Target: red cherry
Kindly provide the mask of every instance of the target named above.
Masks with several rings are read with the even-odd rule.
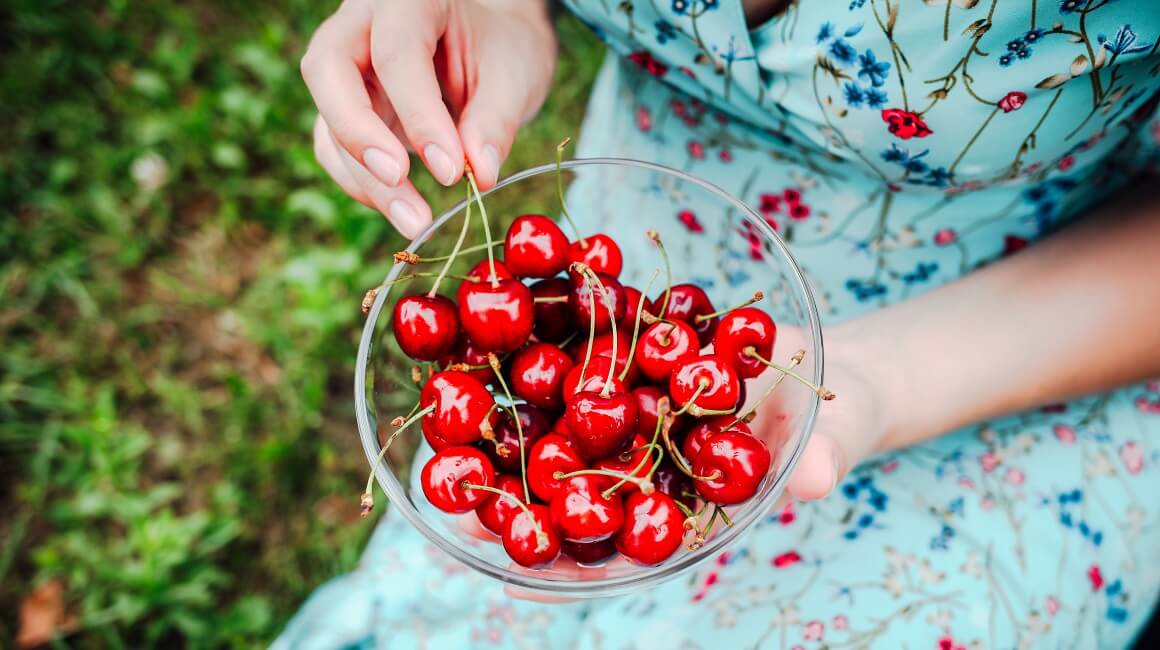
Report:
[[[583,355],[580,360],[565,377],[563,388],[563,397],[565,404],[571,403],[580,392],[599,392],[603,390],[611,362],[608,357],[593,357],[590,362],[582,386],[580,382],[580,373],[583,368]],[[610,392],[615,393],[627,392],[627,386],[614,375],[611,384]]]
[[[644,309],[648,309],[649,305],[649,301],[638,289],[628,286],[624,286],[626,308],[625,313],[622,319],[618,321],[618,326],[622,326],[631,331],[635,324],[637,312],[641,303],[644,303]]]
[[[424,361],[434,361],[452,348],[458,339],[459,327],[456,306],[450,299],[440,296],[413,295],[405,297],[396,302],[393,312],[392,325],[394,336],[403,352],[413,359]]]
[[[509,519],[501,537],[503,547],[510,557],[520,565],[531,568],[543,567],[554,561],[559,555],[563,541],[559,533],[552,525],[549,510],[546,506],[538,504],[527,505],[530,514],[520,509]],[[541,530],[546,538],[541,540],[540,534]]]
[[[512,359],[511,368],[511,388],[515,395],[523,398],[531,404],[549,411],[557,411],[564,406],[563,390],[565,379],[574,366],[570,356],[551,343],[535,343],[517,352]]]
[[[593,567],[602,565],[617,552],[614,542],[610,539],[591,542],[575,542],[564,540],[562,547],[563,554],[575,560],[577,564],[587,567]]]
[[[647,495],[638,492],[629,495],[624,503],[625,515],[623,524],[615,539],[616,549],[628,559],[643,565],[656,565],[671,557],[681,545],[685,534],[684,523],[686,517],[670,496],[657,492]]]
[[[654,382],[660,382],[668,378],[676,366],[699,355],[700,346],[697,334],[691,326],[681,321],[676,321],[671,323],[659,322],[648,327],[638,341],[635,356],[636,365],[644,375]]]
[[[495,473],[491,462],[483,452],[473,447],[457,445],[439,450],[424,466],[421,473],[420,483],[425,496],[432,505],[445,512],[459,514],[469,512],[483,503],[490,493],[463,487],[463,483],[491,486],[495,483]]]
[[[475,368],[462,371],[478,381],[485,386],[491,384],[495,381],[494,371],[490,368],[486,349],[482,350],[464,338],[460,339],[452,352],[443,356],[440,360],[444,367],[456,363],[464,364]]]
[[[663,493],[682,503],[691,509],[695,509],[696,501],[695,497],[685,495],[694,493],[689,477],[678,469],[667,457],[656,470],[651,479],[657,492]]]
[[[554,477],[556,472],[568,473],[586,468],[584,464],[568,439],[558,434],[550,433],[537,440],[532,446],[527,463],[527,477],[529,488],[536,497],[544,501],[550,501],[561,487],[562,481]]]
[[[631,346],[631,336],[619,330],[615,333],[617,361],[615,374],[618,378],[629,360],[629,354]],[[592,355],[594,359],[600,357],[611,359],[613,336],[612,331],[595,337],[592,342]],[[582,364],[589,342],[585,339],[576,341],[569,346],[569,351],[576,363]],[[635,366],[630,366],[624,381],[631,385],[639,372]]]
[[[664,293],[660,294],[651,304],[648,308],[651,313],[669,320],[677,320],[689,323],[697,333],[702,346],[708,345],[711,341],[717,322],[717,318],[712,318],[697,322],[695,317],[703,315],[714,313],[715,309],[704,290],[696,285],[684,283],[671,286],[671,293],[665,315],[658,313],[664,301]]]
[[[763,310],[752,307],[744,307],[730,312],[722,317],[717,327],[713,342],[715,354],[729,361],[742,379],[757,377],[766,369],[765,365],[744,352],[749,347],[753,347],[761,357],[768,359],[772,356],[776,335],[776,327],[772,318]]]
[[[487,496],[475,511],[479,520],[484,527],[497,535],[502,535],[506,524],[514,514],[521,511],[518,505],[514,504],[511,499],[505,496],[488,492]],[[523,497],[522,481],[518,476],[508,475],[499,475],[496,479],[495,487],[519,498]]]
[[[466,282],[460,287],[467,286],[459,305],[459,316],[462,329],[471,342],[482,349],[498,353],[506,353],[517,349],[527,342],[532,332],[534,313],[533,297],[527,286],[514,279],[505,279],[494,284],[490,281]]]
[[[617,278],[623,267],[623,258],[619,247],[610,236],[602,234],[597,234],[572,243],[569,250],[569,262],[582,262],[597,272]]]
[[[641,386],[632,390],[632,394],[637,403],[638,418],[637,433],[650,441],[659,421],[658,401],[666,395],[663,390],[654,386]]]
[[[521,466],[519,435],[520,431],[516,426],[515,421],[508,409],[504,408],[501,412],[494,430],[495,436],[495,444],[485,444],[484,449],[497,468],[505,472],[519,473]],[[546,415],[536,407],[526,404],[517,404],[515,408],[519,416],[526,447],[528,451],[536,440],[548,433],[550,423]],[[501,448],[506,453],[500,453]]]
[[[465,298],[466,288],[485,281],[490,278],[491,270],[491,266],[488,259],[483,259],[472,267],[465,276],[471,280],[464,280],[457,289],[457,303],[462,304]],[[495,260],[495,274],[498,280],[511,279],[515,277],[501,260]]]
[[[424,415],[421,422],[424,433],[429,434],[438,440],[455,445],[469,444],[481,438],[483,430],[493,428],[497,416],[492,407],[495,401],[484,385],[465,373],[458,371],[445,371],[436,374],[425,384],[420,394],[420,407],[425,408],[434,405],[434,410]]]
[[[624,518],[622,500],[617,494],[605,499],[601,493],[612,484],[607,477],[591,475],[581,475],[565,479],[563,485],[549,504],[552,521],[559,529],[565,539],[578,542],[590,542],[609,538],[619,530]]]
[[[609,319],[608,310],[611,305],[615,321],[622,320],[627,309],[627,304],[623,286],[611,275],[596,273],[604,288],[602,297],[594,282],[590,291],[589,282],[583,274],[571,273],[570,278],[569,305],[573,314],[575,326],[587,329],[591,326],[591,311],[594,304],[596,308],[595,321],[595,334],[602,334],[610,330],[612,325]]]
[[[555,343],[563,341],[576,330],[572,311],[567,302],[535,302],[534,307],[534,333],[540,341]],[[562,278],[551,278],[536,282],[530,286],[534,298],[567,298],[570,292],[568,279]]]
[[[504,243],[504,254],[505,262],[510,271],[518,277],[548,278],[562,272],[569,265],[569,242],[567,237],[557,224],[544,215],[528,214],[516,218],[509,227]]]
[[[570,438],[571,431],[567,424],[566,416],[562,415],[557,418],[553,424],[551,431],[552,433],[556,433],[566,438]]]
[[[708,355],[687,361],[674,368],[669,383],[669,392],[674,402],[674,406],[680,408],[690,401],[700,387],[705,386],[693,403],[701,409],[713,411],[732,411],[737,405],[740,398],[741,384],[736,372],[731,365],[714,355]]]
[[[706,500],[722,505],[728,505],[741,503],[753,497],[767,474],[772,462],[771,454],[767,446],[758,437],[737,431],[725,431],[709,438],[693,462],[693,473],[701,477],[718,476],[711,480],[704,478],[695,481],[696,489]]]
[[[595,459],[613,455],[623,450],[636,432],[637,420],[636,399],[627,392],[604,394],[585,390],[578,395],[567,405],[565,413],[572,434],[571,438],[580,456],[586,459]]]
[[[649,476],[656,461],[656,455],[645,449],[639,449],[652,439],[637,434],[629,447],[638,449],[632,453],[625,452],[621,454],[596,461],[593,466],[594,469],[607,470],[639,478]],[[632,482],[626,482],[618,489],[618,493],[625,494],[639,490],[639,486]],[[614,484],[617,479],[613,479]]]
[[[737,419],[734,415],[730,414],[700,420],[690,429],[682,444],[681,450],[685,458],[690,460],[695,459],[706,442],[711,437],[726,430],[739,432],[752,435],[752,431],[745,422],[733,422]]]

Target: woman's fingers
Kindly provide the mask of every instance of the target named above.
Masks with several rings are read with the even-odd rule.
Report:
[[[347,194],[367,207],[375,208],[371,198],[355,179],[342,158],[328,127],[322,117],[318,116],[315,121],[313,132],[314,152],[316,158],[322,167]]]
[[[396,186],[408,175],[409,162],[405,148],[374,110],[364,82],[362,70],[369,68],[370,48],[366,33],[371,17],[372,5],[364,0],[349,0],[319,27],[300,63],[301,73],[322,117],[330,127],[337,144],[363,166],[381,183],[390,186]]]
[[[419,155],[436,180],[448,187],[457,182],[463,172],[464,154],[453,121],[445,104],[434,66],[436,47],[445,30],[447,18],[444,3],[427,0],[391,0],[374,13],[370,46],[373,69],[412,147]]]
[[[510,150],[517,129],[525,119],[526,92],[521,92],[515,87],[511,78],[493,78],[491,83],[481,83],[465,106],[460,119],[459,132],[463,145],[476,177],[484,189],[490,188],[497,181],[501,164]]]
[[[831,493],[848,468],[844,452],[832,437],[819,431],[811,437],[788,482],[786,489],[794,498],[803,501],[810,501],[820,499]]]

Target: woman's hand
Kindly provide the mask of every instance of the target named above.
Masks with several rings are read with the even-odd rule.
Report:
[[[361,203],[381,211],[402,234],[413,239],[431,222],[431,210],[409,179],[408,149],[416,151],[435,179],[448,187],[459,180],[467,160],[484,190],[494,184],[518,127],[538,110],[549,86],[555,62],[555,40],[543,0],[347,0],[317,30],[301,62],[302,75],[320,111],[314,130],[315,153],[320,163],[343,189]]]

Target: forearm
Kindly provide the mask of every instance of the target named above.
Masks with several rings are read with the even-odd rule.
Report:
[[[873,351],[869,356],[877,367],[866,372],[882,377],[895,419],[880,447],[886,449],[907,446],[974,422],[1089,393],[1106,390],[1160,374],[1160,191],[1132,191],[1036,246],[925,295],[837,328],[836,338]]]

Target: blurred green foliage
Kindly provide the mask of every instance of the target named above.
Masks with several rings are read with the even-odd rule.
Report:
[[[354,431],[351,382],[363,291],[380,281],[403,242],[380,216],[347,199],[315,165],[310,144],[311,104],[297,73],[298,59],[312,30],[336,4],[304,0],[229,2],[9,0],[0,7],[0,109],[5,133],[0,150],[0,640],[16,637],[21,599],[46,580],[61,583],[69,621],[55,643],[63,647],[248,647],[269,641],[313,586],[354,565],[372,525],[357,518],[357,494],[367,466]],[[576,131],[601,51],[591,35],[569,18],[560,22],[562,49],[555,90],[541,116],[521,133],[507,172],[548,160],[557,140]],[[437,210],[457,199],[421,173],[417,181]]]

